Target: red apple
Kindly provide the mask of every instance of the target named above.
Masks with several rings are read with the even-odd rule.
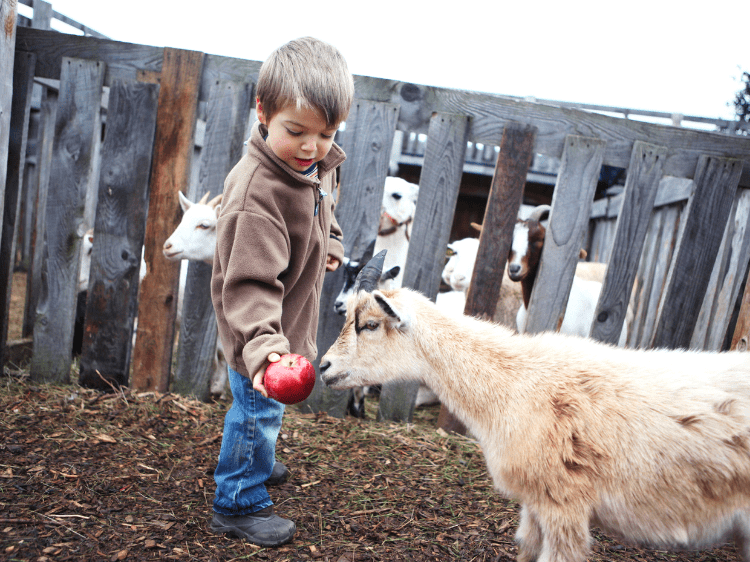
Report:
[[[270,397],[287,405],[296,404],[306,399],[311,393],[315,383],[315,371],[313,366],[305,357],[298,354],[284,354],[278,362],[270,363],[265,372],[263,383]]]

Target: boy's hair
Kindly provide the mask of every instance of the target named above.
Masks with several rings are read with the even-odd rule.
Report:
[[[320,111],[329,127],[336,126],[347,118],[354,95],[353,78],[341,53],[334,47],[320,40],[310,37],[305,37],[291,41],[275,50],[262,65],[258,76],[257,95],[263,107],[263,111],[269,119],[289,105],[294,104],[299,108],[306,107]]]

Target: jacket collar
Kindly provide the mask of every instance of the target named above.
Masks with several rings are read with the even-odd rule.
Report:
[[[262,153],[270,159],[284,171],[298,181],[304,183],[312,185],[318,185],[323,177],[338,167],[346,158],[344,151],[334,142],[325,158],[318,162],[318,178],[311,178],[302,173],[295,170],[285,162],[278,157],[264,140],[268,132],[266,126],[256,121],[251,132],[250,143]]]

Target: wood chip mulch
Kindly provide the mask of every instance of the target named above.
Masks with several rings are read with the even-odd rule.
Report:
[[[45,562],[50,561],[185,560],[208,561],[255,560],[350,562],[371,561],[434,561],[449,560],[495,562],[515,559],[517,552],[513,539],[518,517],[518,506],[493,492],[480,448],[472,440],[435,430],[439,406],[417,410],[413,424],[375,423],[376,403],[368,404],[368,420],[338,419],[321,414],[303,414],[293,407],[288,407],[276,453],[293,473],[288,483],[270,490],[278,514],[296,521],[298,530],[293,542],[276,549],[261,548],[239,540],[214,535],[208,530],[214,485],[212,475],[221,440],[222,423],[228,403],[207,404],[171,394],[138,393],[126,388],[104,394],[75,385],[35,385],[23,371],[5,368],[0,385],[0,560]],[[739,562],[732,546],[699,553],[668,553],[632,548],[596,533],[591,561]]]

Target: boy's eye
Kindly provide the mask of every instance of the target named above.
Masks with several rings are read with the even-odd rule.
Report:
[[[294,131],[290,129],[287,128],[287,131],[290,135],[295,136],[299,136],[303,133],[300,131]]]

